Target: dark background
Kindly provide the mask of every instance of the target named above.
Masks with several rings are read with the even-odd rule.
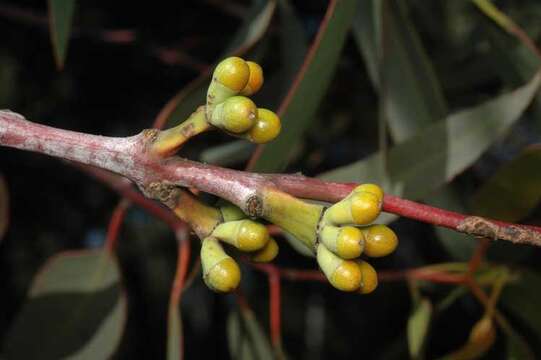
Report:
[[[241,23],[250,3],[242,0],[226,4],[216,1],[136,2],[97,1],[77,3],[73,37],[63,71],[56,71],[46,20],[46,1],[1,1],[0,8],[0,107],[9,108],[36,122],[66,129],[112,136],[127,136],[149,127],[165,103],[221,55]],[[0,170],[7,180],[11,201],[9,232],[0,245],[0,340],[4,337],[23,303],[26,292],[34,275],[47,258],[63,250],[99,247],[103,243],[109,218],[120,196],[69,164],[40,155],[2,148],[0,152]],[[318,359],[359,357],[380,358],[386,354],[398,358],[406,356],[405,327],[411,305],[406,283],[385,284],[372,296],[360,297],[339,293],[324,283],[283,282],[283,347],[292,358]],[[173,236],[164,225],[137,208],[132,208],[122,230],[118,252],[129,297],[129,317],[117,358],[163,358],[165,349],[167,302],[176,261],[176,244]],[[377,148],[377,96],[370,84],[362,59],[352,39],[348,38],[333,81],[318,113],[316,124],[308,133],[288,171],[312,175],[354,161]],[[411,14],[443,85],[446,96],[453,109],[477,103],[502,89],[502,81],[496,70],[488,66],[481,69],[474,45],[480,43],[485,35],[476,26],[486,20],[471,9],[471,18],[465,21],[470,35],[457,45],[444,36],[446,23],[436,24],[430,15],[437,16],[443,5],[427,5],[422,1],[410,1]],[[183,300],[186,358],[216,357],[228,354],[225,323],[230,309],[236,307],[234,297],[212,294],[198,278]],[[432,227],[400,219],[392,225],[402,241],[397,253],[374,264],[379,269],[397,269],[450,260],[439,245]],[[440,356],[458,347],[466,340],[470,327],[484,311],[472,297],[466,296],[433,322],[428,352],[430,358]],[[456,180],[467,196],[505,160],[514,156],[522,146],[539,140],[532,121],[522,121],[510,139],[494,148],[475,166]],[[243,267],[243,290],[263,327],[268,328],[267,314],[268,302],[266,276]],[[307,40],[312,40],[326,9],[327,1],[297,2],[292,4],[304,27]],[[300,256],[284,243],[277,264],[300,268],[316,268],[314,261]],[[230,140],[222,134],[211,134],[195,139],[184,154],[196,159],[201,150]],[[135,35],[134,40],[124,44],[105,42],[101,35],[105,29],[131,29]],[[269,44],[263,66],[278,72],[279,65],[273,50],[279,23],[274,21],[269,31]],[[168,61],[163,50],[177,50],[185,55],[180,61]],[[487,358],[499,357],[504,345],[500,340]],[[275,93],[259,102],[277,103],[284,93]],[[435,300],[444,294],[436,287],[428,290]],[[468,70],[475,75],[451,80],[458,74]],[[540,219],[538,210],[528,219],[534,223]],[[461,48],[461,56],[450,55]],[[354,121],[361,113],[365,121]],[[364,133],[362,144],[356,134]]]

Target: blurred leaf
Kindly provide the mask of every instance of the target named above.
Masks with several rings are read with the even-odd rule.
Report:
[[[510,283],[505,287],[501,297],[501,302],[515,317],[520,319],[534,330],[537,335],[541,334],[541,313],[539,310],[539,305],[541,302],[541,275],[535,272],[522,270],[518,281]]]
[[[227,327],[227,331],[230,354],[231,359],[246,360],[258,359],[256,360],[274,359],[273,351],[267,337],[255,317],[252,311],[247,308],[242,308],[238,311],[231,311],[228,318]]]
[[[71,33],[72,21],[75,8],[75,0],[48,0],[49,7],[50,25],[50,34],[53,46],[55,60],[58,70],[62,69],[64,65]]]
[[[510,86],[517,86],[532,77],[541,65],[541,61],[534,52],[523,44],[500,28],[488,21],[481,21],[479,24],[482,31],[486,34],[490,45],[489,50],[489,55],[486,59],[498,72],[498,73]],[[536,114],[535,118],[540,128],[541,126],[541,94],[538,93],[533,103],[533,109]]]
[[[248,142],[244,140],[239,140],[235,141],[204,149],[200,156],[200,160],[203,162],[223,166],[231,166],[243,162],[249,158],[254,149],[254,144]]]
[[[276,6],[276,0],[259,1],[253,1],[253,5],[249,10],[242,26],[235,36],[225,52],[224,57],[228,54],[231,54],[239,52],[245,52],[247,48],[253,46],[266,32],[274,14]]]
[[[122,335],[126,317],[126,299],[121,287],[119,269],[115,258],[108,252],[102,250],[92,251],[68,252],[55,256],[49,260],[35,278],[29,292],[28,298],[6,339],[4,345],[5,357],[12,359],[55,359],[68,357],[86,359],[101,359],[110,358],[119,344]]]
[[[488,180],[479,190],[475,195],[472,200],[475,213],[481,216],[493,217],[500,220],[514,222],[526,217],[530,211],[538,205],[541,200],[541,145],[535,145],[527,148],[517,157],[500,168],[493,177]]]
[[[301,241],[296,238],[292,235],[284,231],[283,234],[289,245],[298,253],[304,256],[309,257],[315,258],[315,255],[312,249],[311,249],[307,246]]]
[[[408,16],[405,2],[399,1],[392,1],[371,0],[361,2],[361,6],[357,12],[353,28],[353,33],[369,70],[374,87],[378,89],[384,105],[384,109],[391,133],[395,141],[401,142],[409,138],[426,126],[436,121],[444,118],[447,113],[447,106],[440,85],[430,61],[415,29]],[[382,54],[382,62],[380,68],[380,62],[378,54]],[[376,8],[381,5],[381,12]],[[380,25],[381,29],[373,28]],[[380,85],[380,78],[384,83]]]
[[[357,1],[351,0],[335,1],[330,2],[325,18],[298,74],[296,79],[279,109],[279,113],[282,121],[282,131],[279,137],[270,144],[263,146],[258,158],[251,169],[260,172],[280,171],[286,167],[295,144],[301,139],[304,131],[310,124],[331,80],[352,19]]]
[[[380,76],[379,72],[380,42],[381,35],[380,33],[381,27],[380,23],[381,19],[381,0],[369,0],[359,2],[356,14],[352,26],[352,33],[357,46],[360,51],[366,65],[370,79],[374,87],[379,91],[379,84]]]
[[[532,349],[518,333],[513,329],[508,329],[512,331],[510,334],[507,334],[507,360],[531,360],[536,359]]]
[[[1,242],[8,228],[9,220],[9,193],[6,182],[3,176],[0,175],[0,242]]]
[[[412,359],[418,359],[423,357],[422,354],[424,346],[427,336],[433,309],[430,301],[426,298],[422,298],[415,306],[408,320],[408,342],[410,355]]]
[[[279,93],[283,94],[286,93],[294,80],[305,58],[308,48],[308,42],[306,38],[305,32],[301,22],[296,15],[287,0],[278,0],[278,5],[280,17],[280,37],[282,71],[281,78],[283,90]]]
[[[20,85],[17,81],[18,70],[18,66],[16,61],[12,58],[4,55],[0,55],[0,108],[8,108],[14,104],[15,100],[15,96]]]
[[[352,182],[372,182],[381,184],[387,192],[410,199],[418,199],[427,196],[432,191],[452,179],[469,166],[495,141],[501,138],[520,117],[527,107],[539,86],[540,76],[536,75],[529,83],[509,93],[497,97],[480,105],[452,114],[444,120],[431,125],[410,139],[390,149],[388,158],[389,176],[383,175],[379,165],[381,154],[376,153],[365,159],[323,174],[320,176],[328,180]],[[389,221],[391,217],[383,219]]]
[[[446,310],[452,305],[461,297],[467,294],[468,294],[469,289],[463,286],[457,286],[452,289],[440,302],[436,304],[435,308],[435,312],[442,312]]]
[[[477,246],[477,242],[469,235],[457,232],[450,229],[438,226],[433,227],[440,242],[446,250],[455,260],[466,261],[470,259],[474,251]],[[463,205],[457,192],[452,187],[445,187],[445,188],[438,190],[426,197],[428,204],[444,209],[461,213],[469,213],[468,209]]]
[[[444,119],[448,111],[443,92],[430,60],[415,28],[408,15],[405,2],[393,1],[370,0],[361,2],[353,28],[354,36],[368,68],[372,83],[379,93],[392,138],[397,143],[403,142],[430,124]],[[455,258],[462,260],[468,259],[476,244],[466,235],[445,228],[434,227],[438,237],[447,251]],[[444,187],[431,195],[427,202],[432,205],[464,213],[466,212],[457,195],[451,188]],[[378,54],[382,54],[383,61],[380,61]],[[384,84],[380,85],[380,77]]]
[[[183,337],[182,322],[182,318],[180,310],[179,304],[175,304],[169,306],[168,321],[167,344],[167,359],[174,360],[172,359],[178,360],[183,358],[180,351],[181,348],[180,343]]]
[[[250,10],[246,20],[234,37],[231,44],[224,53],[219,57],[219,61],[230,55],[241,55],[250,49],[266,32],[274,13],[276,2],[272,1],[256,1]],[[190,114],[195,111],[197,107],[205,103],[207,88],[209,84],[214,66],[194,80],[172,98],[159,116],[162,117],[161,122],[166,123],[173,126],[187,119]]]

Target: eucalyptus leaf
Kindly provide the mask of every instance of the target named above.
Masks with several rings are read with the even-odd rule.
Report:
[[[238,311],[231,311],[227,321],[227,332],[230,355],[232,359],[245,360],[250,360],[254,359],[261,360],[270,360],[274,359],[273,351],[268,339],[251,310],[245,308]]]
[[[48,0],[49,8],[49,13],[50,33],[53,46],[55,60],[58,69],[62,69],[64,65],[67,54],[71,31],[73,15],[74,14],[76,1],[74,0]]]
[[[499,96],[480,105],[451,114],[445,120],[432,124],[408,140],[390,149],[388,157],[389,175],[383,174],[379,165],[383,154],[377,152],[367,158],[322,174],[320,177],[327,180],[351,182],[372,182],[382,184],[387,192],[410,199],[422,199],[440,186],[450,181],[457,175],[473,164],[488,147],[505,135],[510,128],[521,116],[528,106],[539,87],[541,77],[537,74],[529,83],[511,92]],[[393,218],[386,217],[387,222]]]
[[[67,252],[53,257],[44,266],[33,282],[26,302],[6,338],[4,345],[4,356],[8,359],[55,359],[62,358],[87,359],[110,358],[116,349],[123,333],[126,317],[126,299],[120,283],[120,272],[115,258],[107,250]]]
[[[516,317],[520,319],[534,330],[539,338],[541,335],[541,312],[539,312],[539,304],[541,301],[541,274],[525,270],[521,272],[517,281],[509,284],[505,287],[500,300],[503,305]]]
[[[405,140],[417,133],[422,128],[434,122],[444,118],[447,113],[447,107],[442,90],[430,60],[408,15],[405,2],[395,1],[368,0],[363,1],[357,12],[353,28],[353,34],[359,48],[367,66],[374,86],[378,90],[383,103],[391,135],[395,141],[400,142]],[[382,45],[382,38],[386,40]]]
[[[503,165],[477,192],[473,197],[472,202],[475,213],[483,216],[492,217],[500,220],[514,222],[522,219],[527,216],[529,212],[537,206],[541,200],[541,145],[535,145],[527,148],[513,160]]]
[[[263,145],[257,159],[253,164],[252,170],[259,172],[281,171],[286,167],[295,147],[310,124],[314,116],[331,80],[343,46],[354,14],[357,1],[352,0],[334,1],[329,4],[326,16],[306,57],[304,63],[280,108],[279,112],[282,122],[282,130],[280,136],[270,144]]]
[[[424,345],[425,344],[432,315],[433,307],[430,301],[426,298],[422,298],[415,306],[408,320],[407,331],[408,329],[408,342],[410,355],[412,359],[417,359],[422,358],[422,353]]]
[[[167,346],[167,359],[172,360],[177,360],[182,359],[181,346],[183,340],[182,319],[179,304],[170,304],[169,308],[168,319]]]

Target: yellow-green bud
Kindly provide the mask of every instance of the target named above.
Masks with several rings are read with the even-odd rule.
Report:
[[[225,252],[217,239],[213,237],[207,237],[202,241],[201,254],[201,261],[203,274],[203,278],[206,284],[211,290],[219,292],[229,292],[237,288],[241,277],[240,270],[236,262],[229,256]]]
[[[238,134],[242,133],[252,128],[256,122],[257,114],[257,108],[253,101],[248,98],[241,96],[232,96],[223,102],[217,105],[214,110],[210,122],[214,125],[233,133]]]
[[[261,249],[266,245],[270,238],[266,226],[251,220],[238,220],[236,221],[231,221],[220,224],[213,231],[212,236],[217,238],[234,246],[240,250],[249,252]]]
[[[245,213],[238,207],[234,205],[233,204],[222,200],[218,204],[224,222],[226,222],[243,219],[247,217]]]
[[[265,262],[263,263],[269,262],[275,259],[278,254],[279,250],[278,244],[274,238],[270,237],[270,238],[266,245],[261,249],[251,254],[251,260],[255,262]]]
[[[258,144],[262,144],[267,143],[275,139],[279,134],[281,130],[281,122],[279,118],[273,111],[266,109],[262,108],[258,108],[258,116],[253,127],[250,130],[248,135],[250,140],[251,141]]]
[[[231,90],[237,93],[244,89],[248,83],[250,76],[250,67],[242,58],[236,57],[230,57],[221,61],[214,70],[213,77],[216,81]]]
[[[395,233],[388,227],[384,225],[372,225],[362,229],[365,240],[365,248],[364,252],[367,256],[374,257],[380,257],[387,256],[395,250],[398,244],[398,239]]]
[[[364,225],[368,224],[375,220],[379,215],[381,211],[383,191],[378,191],[375,185],[369,184],[365,184],[356,188],[344,199],[330,207],[325,213],[324,221],[336,225],[342,225],[349,224]]]
[[[363,251],[364,245],[363,233],[357,228],[350,226],[338,227],[327,225],[323,227],[320,233],[320,241],[330,250],[343,259],[353,259],[359,257]]]
[[[366,192],[374,194],[378,199],[379,201],[383,201],[384,195],[383,189],[379,186],[375,184],[366,183],[368,184],[363,184],[356,187],[353,191],[356,192]]]
[[[324,244],[320,243],[317,248],[317,261],[320,267],[332,286],[342,291],[356,291],[361,285],[362,277],[361,270],[355,261],[345,260],[339,257],[326,248]]]
[[[378,284],[378,280],[376,271],[368,262],[364,261],[359,261],[357,264],[359,268],[362,275],[362,280],[361,285],[359,291],[362,294],[368,294],[372,292],[377,288]]]
[[[246,64],[248,65],[250,72],[249,79],[246,85],[241,92],[242,95],[249,96],[255,93],[262,87],[264,80],[263,71],[260,65],[256,63],[251,61],[247,61]]]

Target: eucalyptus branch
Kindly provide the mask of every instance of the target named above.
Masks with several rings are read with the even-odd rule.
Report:
[[[114,172],[131,180],[149,197],[158,199],[173,209],[178,187],[192,187],[230,201],[251,217],[265,217],[267,204],[265,195],[270,191],[277,193],[284,192],[283,196],[289,196],[322,201],[335,202],[347,196],[357,184],[329,182],[297,175],[250,173],[213,166],[177,157],[161,158],[149,149],[161,133],[157,129],[144,130],[138,135],[123,138],[105,137],[58,129],[28,121],[21,115],[4,109],[0,114],[0,145],[44,154],[89,165]],[[507,223],[453,212],[418,203],[390,195],[385,195],[383,203],[383,211],[476,236],[505,240],[517,243],[541,246],[541,227]]]

